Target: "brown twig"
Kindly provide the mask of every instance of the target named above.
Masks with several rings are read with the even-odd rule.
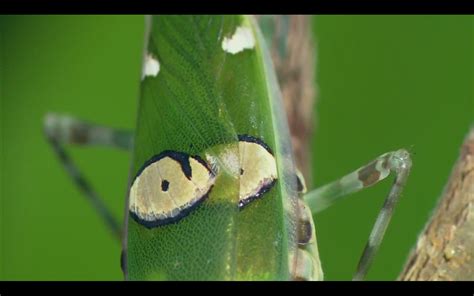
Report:
[[[272,40],[270,47],[272,55],[272,60],[276,70],[287,116],[292,139],[292,143],[297,167],[301,170],[306,180],[311,180],[311,157],[310,144],[314,123],[314,107],[316,97],[315,86],[315,47],[313,46],[311,22],[311,16],[303,15],[286,16],[289,21],[285,23],[284,16],[274,16],[272,20],[275,31]],[[284,51],[281,47],[282,41],[284,44]]]
[[[474,280],[474,126],[467,137],[461,149],[460,156],[454,168],[444,193],[427,226],[418,239],[416,246],[412,251],[398,280]]]

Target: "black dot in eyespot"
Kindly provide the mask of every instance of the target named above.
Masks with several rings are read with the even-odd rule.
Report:
[[[241,167],[240,171],[240,175],[243,175],[244,171]]]
[[[161,184],[162,191],[164,192],[168,191],[169,185],[169,181],[165,180],[163,180]]]

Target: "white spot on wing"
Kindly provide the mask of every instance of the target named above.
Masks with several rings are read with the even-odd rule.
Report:
[[[146,76],[151,76],[156,77],[160,70],[160,66],[159,61],[150,54],[147,54],[145,58],[145,59],[142,72],[142,81]]]
[[[250,49],[254,48],[255,44],[255,40],[251,29],[247,27],[238,27],[234,33],[231,38],[224,37],[222,42],[222,46],[223,50],[231,54],[236,54],[246,49]]]

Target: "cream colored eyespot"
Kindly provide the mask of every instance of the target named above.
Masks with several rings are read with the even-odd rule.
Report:
[[[239,208],[243,207],[252,201],[260,197],[272,188],[277,179],[277,171],[275,159],[271,150],[264,142],[257,138],[245,135],[240,135],[239,140],[240,176],[240,185]]]
[[[129,209],[132,217],[139,223],[149,228],[176,222],[190,213],[192,209],[205,199],[214,184],[215,177],[205,162],[197,156],[190,156],[184,153],[172,151],[165,151],[147,161],[137,175],[130,189],[130,196]]]

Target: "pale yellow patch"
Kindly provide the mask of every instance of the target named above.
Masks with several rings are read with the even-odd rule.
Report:
[[[262,146],[256,143],[243,141],[239,141],[240,167],[243,173],[240,176],[240,199],[241,201],[257,194],[263,187],[272,183],[277,177],[277,170],[274,156]]]
[[[192,158],[189,159],[192,172],[192,176],[191,181],[186,177],[179,162],[170,157],[165,157],[161,159],[145,168],[143,172],[135,180],[130,191],[130,210],[143,220],[149,221],[153,221],[165,218],[174,217],[179,214],[182,210],[191,206],[206,194],[214,183],[214,178],[204,165]],[[167,190],[162,190],[162,184],[163,180],[169,182]]]
[[[239,157],[236,154],[236,149],[229,149],[224,152],[221,156],[221,160],[225,167],[226,172],[231,175],[236,177],[239,175],[240,165]]]

